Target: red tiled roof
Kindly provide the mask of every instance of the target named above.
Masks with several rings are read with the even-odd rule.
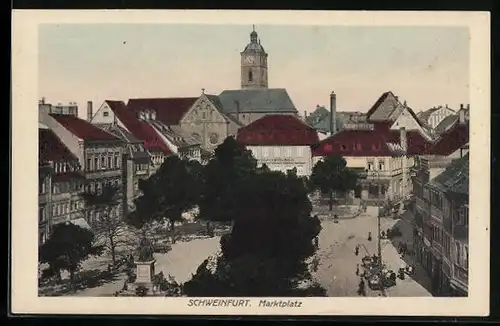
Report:
[[[430,154],[434,155],[438,155],[447,156],[453,153],[463,147],[469,143],[469,124],[467,123],[462,124],[457,120],[454,125],[440,136],[434,144],[430,150]]]
[[[150,151],[155,152],[161,152],[165,154],[171,154],[172,152],[155,131],[147,122],[139,120],[136,112],[128,108],[123,101],[113,101],[107,100],[106,102],[116,116],[123,124],[133,136],[144,142],[144,146]]]
[[[245,145],[270,145],[308,146],[320,143],[319,139],[316,131],[311,127],[297,117],[292,115],[267,115],[246,126],[239,129],[237,135],[237,141]]]
[[[70,181],[72,180],[79,179],[84,180],[85,178],[85,176],[80,172],[73,171],[71,172],[66,172],[55,174],[52,177],[52,181],[53,183]]]
[[[400,130],[389,130],[389,124],[379,123],[375,125],[374,130],[345,130],[328,138],[323,140],[313,151],[313,156],[319,156],[334,155],[362,157],[371,156],[392,156],[393,153],[386,143],[400,144]],[[419,131],[411,130],[407,132],[407,151],[408,155],[422,155],[427,153],[433,144],[422,136]]]
[[[325,156],[329,155],[352,156],[391,156],[392,154],[387,144],[387,141],[383,134],[372,130],[345,130],[321,141],[317,147],[313,149],[313,156]]]
[[[86,121],[71,115],[50,114],[55,119],[65,128],[79,138],[85,140],[100,140],[104,141],[111,140],[119,140],[115,136],[97,127]]]
[[[68,149],[56,135],[52,130],[39,128],[39,162],[40,164],[51,161],[78,161],[77,157]]]
[[[129,99],[127,106],[130,109],[136,111],[144,109],[153,109],[156,113],[156,119],[167,125],[177,125],[184,115],[198,98],[196,97],[190,97],[188,98],[147,98]]]

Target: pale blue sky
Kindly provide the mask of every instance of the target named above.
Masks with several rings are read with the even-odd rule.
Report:
[[[337,93],[338,109],[350,111],[357,110],[366,112],[382,92],[391,90],[417,111],[441,104],[448,104],[454,108],[469,101],[469,36],[467,27],[398,27],[300,26],[256,25],[256,30],[269,57],[269,87],[286,89],[300,112],[313,110],[317,104],[327,104],[332,90]],[[204,87],[207,93],[217,94],[226,89],[238,89],[240,85],[240,53],[248,42],[252,26],[234,25],[191,25],[101,24],[57,25],[40,25],[39,32],[39,94],[52,103],[73,101],[79,103],[81,116],[85,115],[86,101],[92,100],[96,108],[106,99],[126,100],[135,97],[185,97],[198,96]]]

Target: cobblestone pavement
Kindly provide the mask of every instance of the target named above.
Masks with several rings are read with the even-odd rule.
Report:
[[[318,269],[314,276],[326,289],[328,295],[333,297],[352,296],[358,296],[357,291],[360,277],[356,275],[356,265],[361,263],[361,256],[377,254],[377,207],[368,207],[367,212],[362,214],[357,218],[341,220],[337,223],[326,219],[322,220],[322,230],[319,236],[319,248],[317,254],[319,261]],[[425,288],[412,278],[406,277],[404,281],[398,278],[396,286],[386,290],[386,296],[431,296]],[[388,239],[382,243],[382,255],[384,263],[391,269],[397,271],[402,264],[402,260],[393,244]],[[381,225],[382,231],[394,225],[399,220],[387,219],[381,219]],[[405,227],[401,222],[397,225],[405,232],[406,237],[412,234],[411,226],[407,223]],[[372,291],[367,288],[367,296],[382,296],[381,291]],[[361,245],[359,256],[354,255],[354,251],[357,244]],[[372,232],[372,241],[368,241],[368,232]]]

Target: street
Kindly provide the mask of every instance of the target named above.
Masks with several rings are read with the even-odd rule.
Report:
[[[362,214],[355,218],[347,219],[339,219],[338,224],[326,218],[322,218],[322,230],[319,236],[319,248],[317,254],[319,261],[318,269],[314,276],[327,291],[327,295],[335,297],[350,296],[358,296],[357,292],[360,279],[356,274],[356,265],[361,263],[361,258],[366,255],[377,255],[377,207],[367,207],[367,212]],[[384,295],[391,296],[431,296],[427,289],[412,278],[407,276],[404,280],[397,279],[395,286],[386,290]],[[387,267],[397,272],[403,262],[390,240],[382,240],[382,258]],[[386,230],[397,222],[406,242],[411,241],[412,235],[411,225],[404,221],[384,217],[381,221],[381,229]],[[381,291],[372,291],[367,288],[367,296],[382,296]],[[429,282],[423,274],[417,272],[420,282],[425,284]],[[355,246],[360,245],[359,255],[355,256]],[[372,241],[367,241],[369,231],[372,235]]]

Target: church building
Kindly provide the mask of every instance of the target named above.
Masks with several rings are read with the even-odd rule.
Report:
[[[241,89],[233,90],[225,90],[218,96],[225,114],[243,125],[247,125],[267,115],[272,114],[298,115],[299,114],[285,88],[268,88],[268,55],[261,43],[257,33],[254,28],[250,35],[250,41],[240,54],[241,58],[241,75],[240,79]]]

